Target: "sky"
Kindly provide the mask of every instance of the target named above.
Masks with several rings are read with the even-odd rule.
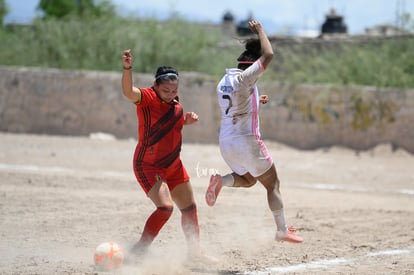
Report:
[[[320,31],[320,28],[331,8],[335,8],[336,12],[344,17],[344,21],[348,29],[348,33],[354,35],[364,33],[365,28],[383,24],[389,24],[396,25],[398,14],[409,13],[414,17],[414,0],[205,0],[201,1],[193,0],[111,0],[121,15],[132,15],[140,17],[155,17],[161,20],[167,19],[173,12],[190,21],[205,23],[220,23],[225,13],[229,10],[233,15],[236,23],[247,19],[251,13],[254,19],[259,20],[268,34],[284,33],[288,30],[289,34],[296,35],[305,30],[313,30]],[[10,11],[5,19],[5,23],[30,23],[38,13],[36,7],[40,0],[5,0]]]

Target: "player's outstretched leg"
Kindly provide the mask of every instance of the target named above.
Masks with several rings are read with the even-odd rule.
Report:
[[[222,187],[222,176],[218,174],[214,175],[211,175],[210,179],[210,183],[207,190],[205,195],[206,201],[209,206],[213,206],[215,203],[217,199],[217,197]]]

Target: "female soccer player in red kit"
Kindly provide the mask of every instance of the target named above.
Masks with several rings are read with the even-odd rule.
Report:
[[[180,158],[183,125],[190,125],[198,122],[198,115],[192,111],[184,114],[183,109],[178,100],[178,90],[179,76],[176,69],[164,66],[157,69],[153,87],[139,88],[133,85],[132,76],[132,70],[133,58],[130,50],[125,50],[122,59],[123,67],[122,85],[123,93],[130,101],[136,105],[136,111],[138,119],[138,141],[133,160],[133,167],[136,178],[144,191],[157,208],[147,220],[139,242],[133,247],[132,252],[138,253],[145,251],[171,216],[174,202],[180,210],[182,215],[181,223],[188,245],[188,254],[191,258],[204,261],[213,259],[201,253],[199,246],[199,228],[196,204],[194,198],[189,176]]]

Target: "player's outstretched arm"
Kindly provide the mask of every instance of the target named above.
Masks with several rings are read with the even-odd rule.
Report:
[[[124,51],[122,58],[123,67],[122,84],[123,93],[131,102],[135,103],[139,103],[141,99],[141,94],[140,90],[136,87],[133,86],[132,75],[132,70],[133,58],[130,49]]]
[[[274,53],[270,42],[260,22],[255,20],[251,21],[249,21],[249,27],[252,32],[258,35],[260,40],[262,52],[262,57],[261,55],[260,60],[264,68],[268,68],[267,67],[273,58]]]

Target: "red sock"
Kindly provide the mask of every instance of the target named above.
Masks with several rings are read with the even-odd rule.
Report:
[[[182,213],[182,217],[181,221],[183,230],[187,241],[189,245],[193,248],[198,248],[199,238],[199,227],[197,213],[197,208],[195,203],[184,209],[180,209]]]
[[[173,211],[173,207],[158,207],[151,215],[147,220],[140,240],[139,243],[143,246],[149,246],[158,234],[161,229],[171,216]]]

